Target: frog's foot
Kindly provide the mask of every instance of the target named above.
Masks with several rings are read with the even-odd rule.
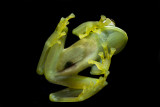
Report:
[[[89,83],[91,84],[85,87],[84,88],[82,92],[78,97],[81,99],[86,99],[92,96],[98,92],[109,83],[106,82],[106,78],[102,77],[99,77],[98,81],[96,83],[92,82]]]
[[[79,34],[79,38],[81,39],[87,36],[88,36],[91,31],[96,32],[97,31],[98,33],[98,30],[96,30],[97,26],[96,23],[94,24],[90,27],[86,27],[86,30],[84,34]]]
[[[96,69],[94,65],[93,67],[95,68],[91,70],[91,74],[94,75],[99,75],[104,74],[105,77],[107,77],[109,73],[108,69],[109,71],[109,67],[111,62],[111,58],[116,50],[115,48],[111,48],[110,50],[110,54],[108,51],[107,45],[102,45],[102,46],[104,50],[104,54],[103,52],[99,52],[99,54],[98,54],[101,58],[101,62],[98,62],[93,60],[89,60],[88,63],[91,64],[95,64],[97,68]]]
[[[67,88],[65,89],[64,89],[54,93],[51,93],[49,96],[50,101],[55,102],[74,102],[78,101],[77,95],[78,96],[82,91],[82,89],[75,89],[71,88]]]
[[[95,94],[99,91],[105,86],[107,85],[107,82],[106,82],[104,77],[100,77],[96,83],[95,83],[91,81],[90,84],[84,87],[82,88],[84,89],[79,89],[67,88],[57,92],[53,93],[50,94],[49,99],[54,102],[75,102],[82,101],[86,99],[87,99]]]
[[[56,43],[61,44],[60,38],[66,35],[68,30],[67,26],[69,23],[69,21],[68,20],[75,17],[75,16],[73,13],[68,16],[69,17],[64,18],[62,17],[60,21],[57,26],[57,27],[54,32],[49,38],[46,43],[47,43],[48,46],[51,47]]]

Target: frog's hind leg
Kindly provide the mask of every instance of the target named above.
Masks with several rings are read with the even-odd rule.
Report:
[[[73,102],[82,101],[87,99],[95,94],[99,91],[105,86],[107,85],[107,82],[106,82],[104,77],[100,77],[99,79],[95,78],[88,77],[76,75],[74,76],[69,76],[68,78],[62,77],[61,79],[59,78],[60,79],[57,78],[59,82],[61,81],[63,85],[69,87],[69,88],[64,89],[57,92],[53,93],[50,94],[49,99],[54,102]]]
[[[73,102],[78,101],[78,95],[84,90],[80,89],[79,89],[68,88],[64,89],[54,93],[52,93],[49,95],[49,99],[54,102]]]
[[[46,42],[41,55],[37,68],[37,72],[39,75],[43,75],[44,71],[44,65],[46,61],[46,59],[50,50],[50,48],[54,46],[54,48],[56,44],[61,44],[62,47],[64,47],[65,39],[66,38],[65,35],[66,35],[68,30],[67,26],[69,23],[69,21],[68,20],[75,17],[74,14],[70,14],[67,18],[63,18],[63,16],[60,21],[57,26],[57,27],[53,33],[52,35],[51,33],[51,35]]]

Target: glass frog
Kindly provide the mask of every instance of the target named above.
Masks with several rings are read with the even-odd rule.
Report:
[[[49,96],[50,101],[57,102],[76,102],[85,100],[89,98],[101,90],[105,86],[109,83],[106,82],[107,77],[109,74],[109,68],[111,61],[111,57],[116,54],[120,52],[125,46],[128,40],[127,35],[125,31],[115,26],[115,23],[111,20],[102,15],[99,21],[88,21],[81,24],[72,31],[72,33],[80,38],[76,43],[67,48],[64,48],[66,38],[68,30],[69,19],[74,18],[75,16],[72,12],[68,17],[64,18],[62,17],[55,30],[48,39],[45,44],[38,64],[37,69],[37,73],[40,75],[44,75],[47,80],[52,83],[60,85],[66,86],[67,88],[51,94]],[[102,75],[98,78],[96,78],[79,75],[78,73],[89,67],[91,67],[90,75]]]

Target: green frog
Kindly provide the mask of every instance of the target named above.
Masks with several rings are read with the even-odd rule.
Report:
[[[127,35],[125,31],[115,26],[115,23],[111,20],[102,15],[99,21],[88,21],[81,24],[79,26],[72,30],[72,33],[80,38],[79,40],[69,47],[65,48],[64,47],[68,29],[67,25],[68,25],[70,19],[76,17],[72,12],[68,17],[64,18],[62,17],[55,30],[48,39],[45,44],[38,64],[37,71],[38,75],[44,75],[47,80],[52,83],[68,87],[57,92],[51,93],[49,96],[50,101],[57,102],[76,102],[85,100],[89,98],[98,92],[104,87],[108,84],[106,80],[109,73],[109,68],[111,61],[112,56],[119,53],[125,46],[128,40]],[[91,67],[90,75],[100,75],[100,77],[96,78],[79,75],[78,73],[89,67]]]

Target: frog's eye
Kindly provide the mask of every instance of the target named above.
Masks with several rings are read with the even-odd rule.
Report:
[[[110,26],[116,26],[115,22],[112,18],[111,20],[110,18],[111,22],[109,25]]]

